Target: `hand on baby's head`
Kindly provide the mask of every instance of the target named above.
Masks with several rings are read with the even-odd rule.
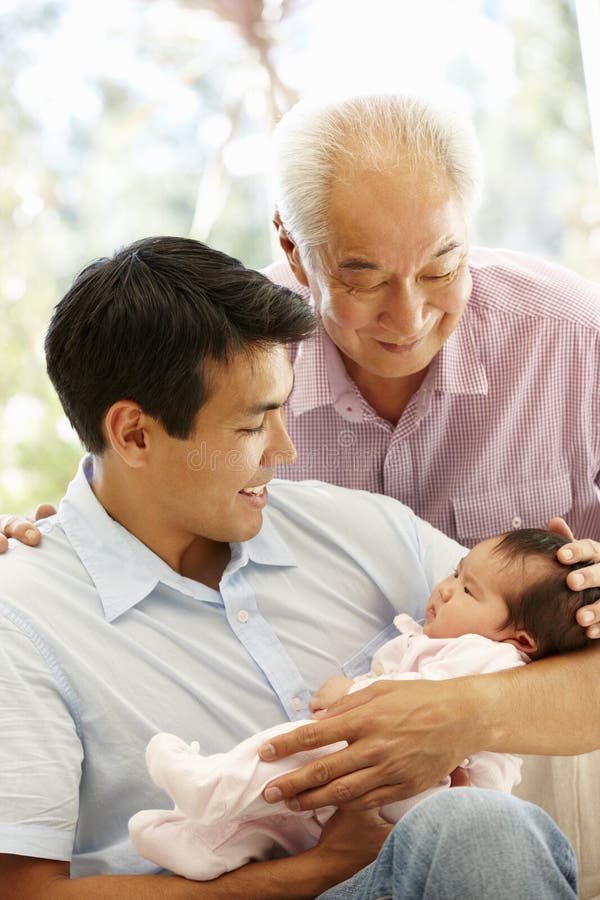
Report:
[[[309,706],[314,718],[319,718],[319,714],[323,714],[331,705],[339,700],[346,695],[353,683],[352,679],[341,676],[334,676],[322,684],[318,691],[310,701]]]

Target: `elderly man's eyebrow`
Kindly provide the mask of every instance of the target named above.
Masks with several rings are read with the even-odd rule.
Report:
[[[451,252],[456,249],[462,247],[462,242],[457,240],[453,240],[445,244],[438,250],[433,254],[433,258],[438,258],[446,254]]]
[[[342,270],[350,270],[359,271],[363,270],[376,271],[380,269],[378,265],[360,257],[351,257],[351,258],[341,260],[337,267]],[[453,239],[449,241],[433,253],[432,258],[439,258],[463,246],[463,241]]]
[[[360,258],[350,258],[341,261],[338,266],[339,269],[362,270],[376,270],[380,267],[372,263]]]

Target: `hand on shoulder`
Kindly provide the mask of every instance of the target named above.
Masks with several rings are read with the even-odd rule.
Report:
[[[0,514],[0,554],[8,550],[8,538],[13,538],[26,545],[35,546],[40,542],[41,533],[34,523],[39,520],[55,514],[56,510],[54,506],[45,503],[38,506],[32,516],[24,517],[11,514]]]

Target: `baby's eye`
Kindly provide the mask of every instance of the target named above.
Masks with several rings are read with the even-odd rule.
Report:
[[[465,594],[470,595],[470,592],[467,586],[465,586],[463,588]]]
[[[452,574],[454,578],[458,578],[458,574],[459,574],[457,569],[455,567],[452,571]]]

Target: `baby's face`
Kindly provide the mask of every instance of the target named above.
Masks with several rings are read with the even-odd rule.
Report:
[[[508,614],[508,608],[501,592],[506,589],[510,574],[503,565],[503,560],[492,552],[498,542],[498,538],[492,538],[478,544],[463,558],[454,571],[434,588],[426,607],[424,633],[431,638],[445,638],[456,637],[469,633],[476,633],[495,640],[503,640],[514,635],[514,626],[503,627]]]

